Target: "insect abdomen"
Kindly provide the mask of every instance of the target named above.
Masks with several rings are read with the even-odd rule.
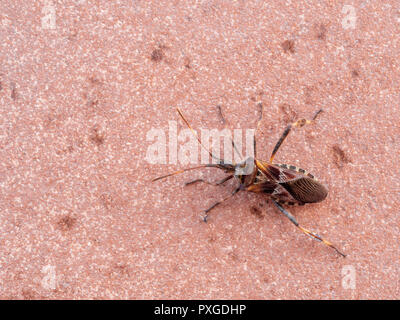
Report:
[[[312,203],[319,202],[325,199],[328,192],[326,188],[316,180],[306,176],[301,177],[301,178],[281,183],[279,184],[283,187],[288,191],[293,198],[300,202],[308,203]]]

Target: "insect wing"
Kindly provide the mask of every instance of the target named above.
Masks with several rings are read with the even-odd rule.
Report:
[[[286,189],[297,201],[305,203],[312,203],[319,202],[325,199],[328,192],[326,188],[320,183],[314,179],[307,176],[302,176],[302,177],[292,180],[285,182],[279,184]]]

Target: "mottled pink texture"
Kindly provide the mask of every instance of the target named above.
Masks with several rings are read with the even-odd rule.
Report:
[[[147,299],[222,299],[398,299],[400,292],[399,244],[400,236],[399,194],[400,118],[399,106],[400,70],[400,3],[396,1],[258,1],[71,1],[0,1],[0,299],[108,299],[112,298]],[[316,124],[298,130],[287,139],[274,160],[303,167],[317,176],[330,190],[325,202],[290,209],[300,222],[333,242],[349,256],[343,259],[332,250],[302,234],[260,195],[241,193],[211,213],[207,225],[200,220],[201,211],[230,192],[234,184],[218,187],[197,184],[184,188],[183,183],[194,177],[202,177],[212,180],[224,175],[212,169],[196,171],[154,183],[150,179],[181,167],[177,165],[154,165],[146,162],[146,133],[152,128],[168,129],[168,120],[176,120],[184,128],[175,111],[179,106],[195,128],[224,128],[215,106],[220,105],[230,128],[255,128],[258,116],[257,102],[264,104],[264,116],[258,136],[258,157],[268,159],[274,145],[287,124],[298,117],[310,117],[319,107],[324,109]],[[344,277],[349,269],[355,271],[355,289],[347,288]]]

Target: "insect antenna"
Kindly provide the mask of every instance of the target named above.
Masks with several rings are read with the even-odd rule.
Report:
[[[191,131],[194,136],[197,140],[203,149],[207,151],[211,157],[217,160],[219,161],[217,162],[223,162],[223,160],[216,156],[212,154],[212,152],[203,145],[200,140],[195,130],[191,127],[189,123],[183,115],[179,108],[177,108],[177,111],[187,126]]]
[[[219,158],[212,154],[212,152],[205,147],[201,142],[195,131],[190,125],[189,123],[183,115],[179,108],[176,109],[178,113],[192,133],[199,143],[203,149],[204,149],[208,152],[211,157],[217,160],[218,160],[219,164],[223,163],[223,160]],[[152,182],[166,178],[175,175],[183,173],[187,171],[189,171],[201,168],[212,167],[218,167],[218,164],[205,164],[207,165],[203,165],[189,168],[176,171],[159,177],[153,179]]]
[[[203,165],[189,168],[176,171],[159,177],[152,179],[152,182],[159,180],[175,175],[183,173],[187,171],[189,171],[201,168],[212,167],[218,167],[218,165],[216,164],[205,164],[207,165]]]
[[[239,159],[243,159],[243,155],[241,153],[237,148],[235,143],[234,143],[233,139],[229,137],[231,141],[232,146],[234,150],[239,157]],[[227,122],[224,117],[222,111],[222,109],[220,105],[217,105],[217,108],[219,112],[219,114],[223,121],[224,127],[227,128],[226,124]]]

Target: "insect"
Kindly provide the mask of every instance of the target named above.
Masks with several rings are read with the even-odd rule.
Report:
[[[159,180],[188,171],[203,168],[217,168],[222,170],[229,175],[217,182],[211,182],[201,179],[197,179],[186,183],[185,185],[189,185],[200,182],[218,186],[222,185],[229,180],[233,178],[239,183],[230,195],[212,205],[204,211],[204,221],[206,222],[210,211],[225,201],[231,198],[241,191],[245,191],[264,194],[268,195],[277,209],[287,217],[300,231],[334,249],[339,254],[344,257],[346,256],[330,242],[324,239],[317,234],[301,226],[293,215],[285,209],[282,205],[303,205],[307,203],[314,203],[322,201],[326,198],[328,191],[314,176],[305,170],[292,165],[273,163],[274,158],[282,144],[293,128],[298,127],[302,127],[315,121],[317,117],[323,110],[318,110],[310,121],[303,118],[292,123],[287,126],[274,148],[269,161],[260,160],[256,158],[256,139],[254,136],[254,157],[248,157],[245,161],[238,163],[228,163],[217,157],[204,147],[197,135],[179,109],[176,109],[178,113],[188,127],[201,145],[217,163],[210,163],[173,172],[153,179],[153,181]],[[263,109],[262,104],[258,104],[261,106],[261,115],[257,123],[257,131],[262,118]],[[238,152],[233,141],[231,139],[233,148]],[[222,116],[221,108],[218,106],[220,115]]]

